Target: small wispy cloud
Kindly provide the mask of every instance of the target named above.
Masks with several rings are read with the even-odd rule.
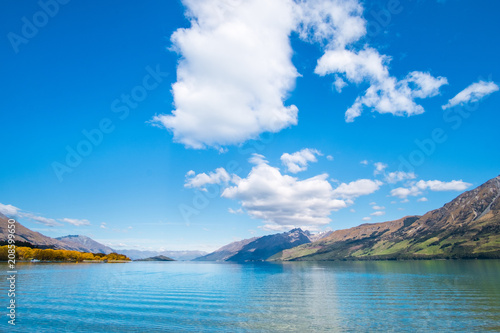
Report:
[[[374,163],[375,168],[374,173],[374,175],[377,175],[382,173],[388,166],[388,165],[381,162],[378,162]]]
[[[66,218],[55,220],[57,219],[43,217],[39,214],[26,211],[22,210],[19,208],[11,205],[7,205],[0,203],[0,212],[5,215],[10,216],[15,216],[21,218],[25,218],[30,220],[36,223],[45,225],[51,227],[60,226],[64,225],[59,222],[64,222],[76,226],[85,226],[90,225],[89,221],[85,219],[76,219]]]
[[[285,153],[280,157],[281,161],[286,167],[288,171],[292,173],[296,173],[307,170],[309,162],[317,162],[317,156],[323,155],[319,151],[315,149],[306,148],[291,154]]]
[[[231,208],[228,208],[228,212],[232,214],[242,214],[245,212],[240,208],[239,208],[235,210]]]
[[[472,185],[472,184],[465,182],[461,180],[453,180],[449,182],[445,182],[437,180],[431,180],[427,181],[421,180],[417,182],[412,182],[409,187],[401,187],[391,190],[391,196],[398,197],[405,200],[409,196],[417,196],[422,194],[424,190],[437,191],[462,191],[466,189]]]
[[[395,171],[397,172],[391,172],[385,175],[385,181],[388,183],[392,184],[406,180],[416,179],[414,178],[418,177],[412,172]]]
[[[90,225],[90,222],[88,220],[84,219],[78,219],[66,218],[65,218],[58,220],[75,226],[86,226]]]
[[[363,179],[358,179],[360,180],[353,181],[349,183],[343,183],[338,186],[333,192],[336,196],[347,199],[352,199],[357,197],[371,194],[378,190],[383,183],[377,180]]]
[[[369,215],[376,216],[381,216],[385,215],[385,212],[383,211],[377,211],[372,213]]]
[[[480,80],[480,81],[472,84],[457,94],[456,96],[449,100],[447,104],[442,106],[443,110],[459,105],[471,102],[476,102],[480,100],[490,94],[499,90],[498,85],[491,81],[487,82]]]
[[[186,175],[186,181],[184,186],[188,188],[202,188],[209,184],[219,184],[228,183],[231,179],[231,177],[224,168],[218,168],[213,172],[197,174],[191,169]]]
[[[15,216],[19,214],[20,209],[12,205],[7,204],[7,205],[0,203],[0,213],[1,213],[7,216]]]
[[[18,214],[19,217],[27,218],[37,223],[52,227],[55,226],[61,226],[62,224],[57,222],[55,219],[50,218],[46,218],[29,212],[25,212],[23,211]]]

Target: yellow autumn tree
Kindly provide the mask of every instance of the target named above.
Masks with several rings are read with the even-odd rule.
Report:
[[[36,259],[46,261],[60,261],[81,262],[85,260],[93,260],[97,261],[112,260],[131,260],[123,254],[113,253],[107,255],[100,253],[91,253],[68,250],[40,249],[21,246],[16,248],[16,259],[25,260]],[[3,246],[0,246],[0,261],[8,261],[9,250],[7,245]]]

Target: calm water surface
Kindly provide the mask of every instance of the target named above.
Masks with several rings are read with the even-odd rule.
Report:
[[[18,265],[17,294],[17,326],[8,325],[5,309],[0,324],[0,332],[229,332],[402,332],[450,331],[471,332],[500,331],[500,260],[488,261],[441,261],[289,263],[278,264],[266,263],[250,264],[167,262],[138,262],[123,264],[32,264]],[[2,263],[0,275],[2,282],[0,299],[3,310],[8,305],[6,276],[7,266]]]

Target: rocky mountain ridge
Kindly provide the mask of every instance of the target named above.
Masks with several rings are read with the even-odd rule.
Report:
[[[316,234],[312,234],[308,231],[303,231],[300,227],[286,232],[259,237],[255,237],[231,243],[207,255],[194,259],[197,261],[234,261],[238,262],[253,261],[262,261],[275,254],[283,250],[287,249],[316,240],[321,239],[330,235],[331,231]]]
[[[321,240],[283,251],[268,259],[273,260],[331,260],[360,259],[421,259],[444,258],[500,258],[500,176],[488,181],[475,189],[465,192],[439,209],[433,210],[421,216],[408,216],[398,220],[383,223],[365,224],[349,229],[336,231]]]
[[[86,236],[80,235],[70,235],[61,237],[54,238],[74,248],[78,249],[78,251],[96,253],[101,253],[108,254],[116,251],[111,248],[100,243]]]

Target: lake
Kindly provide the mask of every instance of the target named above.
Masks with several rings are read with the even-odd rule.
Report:
[[[471,332],[500,331],[500,260],[471,261],[399,261],[254,263],[242,264],[199,262],[137,262],[121,264],[66,264],[54,263],[18,264],[16,303],[18,307],[15,328],[7,324],[8,317],[2,313],[0,331],[5,332],[211,332],[400,332],[452,331]],[[7,297],[6,264],[1,264],[1,307],[6,315]]]

